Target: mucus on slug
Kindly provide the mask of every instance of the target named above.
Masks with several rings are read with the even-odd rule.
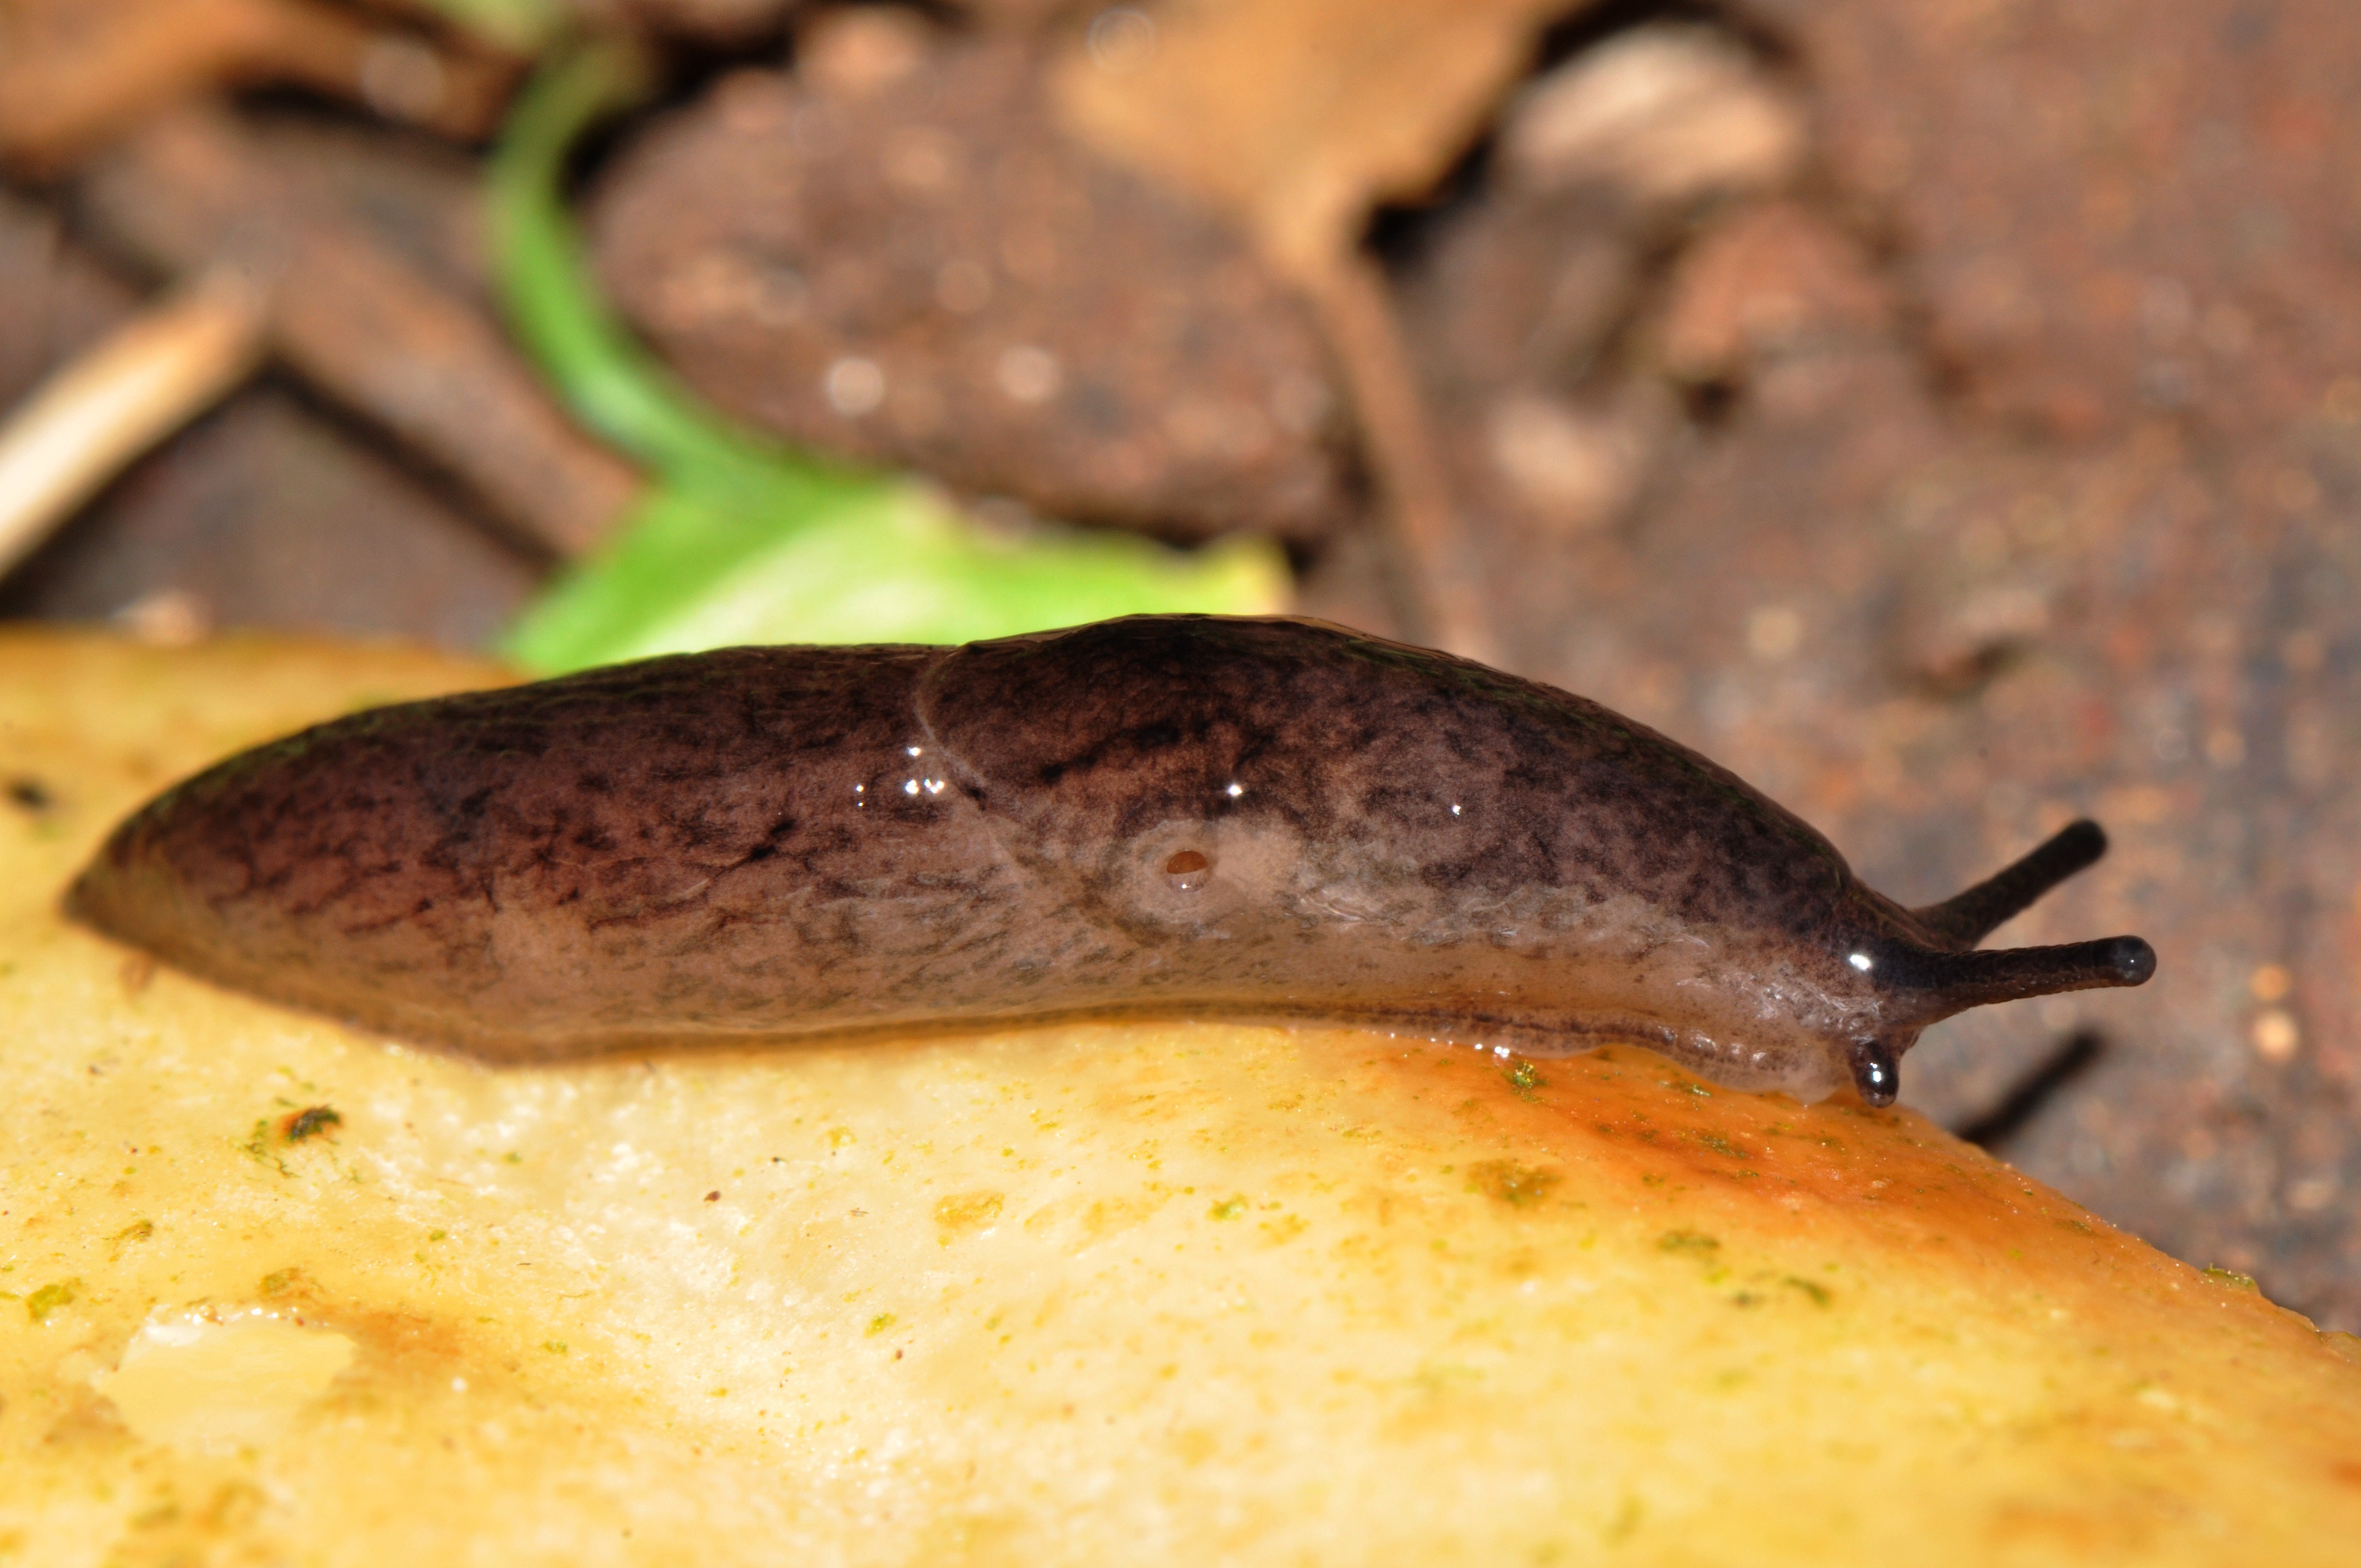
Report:
[[[2155,955],[2138,938],[1986,952],[1978,941],[2105,848],[2096,825],[2077,822],[2001,873],[1943,904],[1910,910],[1861,885],[1827,839],[1709,761],[1592,702],[1445,655],[1304,620],[1149,616],[957,648],[745,648],[668,658],[356,714],[233,757],[150,801],[119,828],[67,895],[83,922],[211,981],[494,1061],[548,1060],[621,1048],[1085,1015],[1336,1020],[1552,1055],[1622,1038],[1653,1047],[1722,1083],[1817,1098],[1849,1082],[1872,1104],[1893,1100],[1900,1058],[1927,1024],[1975,1004],[2147,980]]]

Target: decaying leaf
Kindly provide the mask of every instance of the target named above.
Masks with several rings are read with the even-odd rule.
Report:
[[[1572,9],[1565,0],[1401,0],[1378,6],[1353,0],[1187,0],[1154,11],[1151,36],[1126,45],[1101,35],[1060,64],[1055,94],[1071,128],[1096,146],[1242,219],[1278,262],[1300,279],[1322,276],[1353,247],[1374,204],[1423,194],[1471,143],[1504,90],[1530,61],[1538,28]]]
[[[439,46],[418,33],[313,0],[0,0],[0,162],[40,171],[69,164],[149,115],[204,87],[276,82],[302,85],[355,101],[392,118],[456,136],[473,137],[488,131],[516,75],[514,61]]]
[[[1251,233],[1270,260],[1312,297],[1353,395],[1370,461],[1382,482],[1416,598],[1420,633],[1467,653],[1492,648],[1483,610],[1464,582],[1450,488],[1425,418],[1384,282],[1357,243],[1377,203],[1422,194],[1462,154],[1507,86],[1529,61],[1539,28],[1571,8],[1562,0],[1410,0],[1378,7],[1344,0],[1194,0],[1127,17],[1120,32],[1104,19],[1055,70],[1053,94],[1070,127],[1088,143],[1225,212]]]
[[[1506,177],[1531,186],[1609,183],[1642,201],[1674,204],[1709,195],[1776,187],[1794,177],[1806,155],[1807,137],[1802,108],[1735,39],[1722,30],[1692,25],[1654,25],[1631,29],[1589,50],[1525,91],[1503,124],[1499,158]]]

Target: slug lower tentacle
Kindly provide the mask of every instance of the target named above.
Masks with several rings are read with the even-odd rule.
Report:
[[[1664,1051],[1722,1083],[1817,1098],[1849,1082],[1873,1104],[1893,1100],[1898,1059],[1926,1025],[1969,1005],[2147,980],[2155,957],[2136,937],[2058,948],[1975,952],[1975,941],[2104,849],[2096,827],[2081,822],[1968,894],[1914,913],[1861,885],[1826,839],[1711,762],[1589,701],[1445,655],[1303,620],[1143,617],[958,648],[749,648],[662,659],[354,715],[234,757],[149,802],[117,830],[68,894],[77,917],[192,972],[274,999],[497,1061],[547,1060],[623,1047],[1088,1015],[1339,1020],[1540,1055],[1629,1039]]]

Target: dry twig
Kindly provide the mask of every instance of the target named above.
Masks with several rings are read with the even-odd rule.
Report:
[[[262,357],[265,335],[262,304],[249,287],[227,272],[214,271],[135,318],[46,379],[0,430],[0,576],[9,570],[132,459],[242,383]]]
[[[167,116],[122,146],[82,185],[88,214],[115,237],[168,271],[184,274],[232,263],[261,287],[274,352],[318,389],[396,434],[416,454],[461,482],[522,535],[562,557],[580,554],[601,537],[640,492],[640,476],[565,418],[493,322],[423,275],[348,215],[312,206],[289,190],[236,126],[218,111],[192,106]]]

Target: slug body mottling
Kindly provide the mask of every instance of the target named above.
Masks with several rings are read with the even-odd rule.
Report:
[[[1825,838],[1716,764],[1596,703],[1448,656],[1299,620],[1146,617],[959,648],[751,648],[668,658],[357,714],[238,755],[155,799],[120,828],[69,895],[82,919],[199,975],[395,1035],[508,1063],[664,1045],[1075,1016],[1330,1020],[1541,1055],[1623,1039],[1651,1045],[1722,1083],[1817,1098],[1850,1081],[1876,1102],[1892,1098],[1894,1061],[1927,1023],[1982,1000],[2144,980],[2154,958],[2136,938],[2002,953],[1969,951],[1993,908],[2006,915],[2097,850],[2054,846],[1951,905],[1913,913],[1860,884]]]

